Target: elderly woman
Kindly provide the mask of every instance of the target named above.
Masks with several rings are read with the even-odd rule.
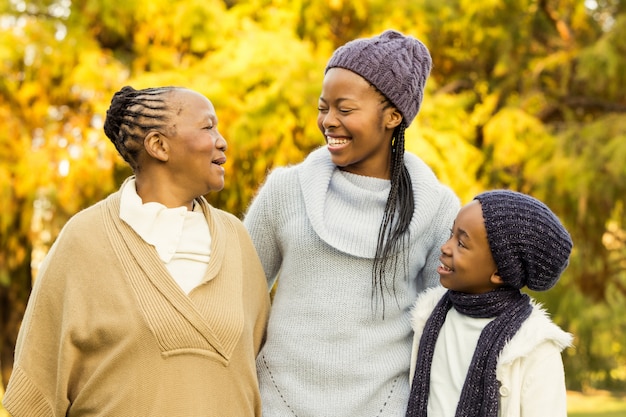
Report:
[[[67,223],[48,254],[36,282],[18,338],[14,369],[2,404],[14,416],[260,416],[261,410],[255,362],[263,340],[268,315],[269,299],[265,275],[247,231],[236,217],[210,206],[202,196],[223,189],[226,142],[217,129],[218,119],[212,103],[200,93],[177,87],[149,88],[140,91],[126,86],[114,95],[103,130],[135,173],[113,195],[76,215]]]

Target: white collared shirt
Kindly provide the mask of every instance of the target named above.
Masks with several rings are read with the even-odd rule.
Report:
[[[121,189],[120,217],[140,235],[144,241],[154,246],[160,258],[174,279],[187,294],[201,282],[207,268],[210,257],[211,237],[208,225],[200,206],[196,204],[192,212],[185,207],[168,208],[161,204],[156,202],[143,203],[136,191],[135,179],[131,178]]]
[[[451,308],[448,312],[435,345],[430,374],[430,385],[427,415],[440,417],[455,416],[460,397],[479,338],[484,327],[495,318],[473,318],[459,313],[455,308]]]

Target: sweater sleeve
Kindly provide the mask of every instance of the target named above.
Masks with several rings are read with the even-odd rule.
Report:
[[[268,287],[271,289],[277,277],[282,261],[282,256],[276,232],[276,221],[279,209],[277,207],[280,201],[280,188],[277,184],[276,176],[283,169],[277,168],[268,177],[253,200],[244,218],[244,224],[248,231],[261,261],[268,283]]]
[[[67,247],[67,232],[62,231],[43,263],[29,299],[16,344],[14,368],[3,401],[4,408],[14,417],[64,415],[69,406],[68,393],[63,391],[64,372],[58,365],[63,347],[62,336],[64,329],[64,312],[68,307],[64,299],[66,281],[64,275],[58,271],[57,264],[69,264],[71,256],[64,256],[68,252],[62,249]]]
[[[254,329],[254,345],[255,357],[259,353],[265,338],[265,331],[269,315],[270,303],[269,291],[267,287],[264,273],[255,248],[247,230],[239,219],[229,213],[224,212],[231,220],[234,224],[239,236],[240,245],[242,249],[243,261],[245,268],[245,286],[247,291],[254,295],[247,302],[247,308],[252,302],[256,305],[254,309],[256,315]],[[258,296],[258,294],[264,294],[264,296]]]
[[[460,202],[456,195],[447,187],[441,186],[439,190],[441,194],[435,201],[439,201],[438,215],[433,217],[430,225],[431,229],[430,233],[434,235],[434,243],[428,252],[425,265],[417,282],[418,287],[417,290],[421,291],[427,288],[440,286],[439,276],[437,269],[440,263],[439,259],[441,252],[441,246],[449,239],[450,231],[452,227],[456,216],[460,208]]]
[[[24,370],[18,365],[13,370],[10,382],[12,386],[3,400],[3,404],[6,410],[10,412],[12,417],[30,416],[53,417],[52,407],[43,394],[28,376]]]

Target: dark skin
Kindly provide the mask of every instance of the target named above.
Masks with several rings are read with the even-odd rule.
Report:
[[[442,246],[440,260],[442,264],[438,269],[441,284],[448,289],[460,292],[475,294],[485,293],[494,290],[503,284],[502,278],[498,274],[497,267],[493,258],[487,238],[487,234],[482,213],[482,208],[479,200],[473,200],[460,210],[455,220],[449,240]]]
[[[333,162],[343,170],[360,175],[385,179],[391,179],[391,142],[394,130],[402,121],[402,114],[393,107],[383,107],[384,97],[361,76],[351,71],[340,68],[332,68],[326,73],[323,83],[321,95],[318,104],[318,127],[324,135]]]
[[[222,165],[226,162],[225,152],[227,148],[227,143],[216,127],[218,120],[212,103],[202,95],[190,90],[178,89],[170,93],[171,121],[172,127],[164,131],[150,130],[143,140],[144,150],[139,158],[139,168],[135,171],[137,192],[144,203],[157,202],[171,208],[184,206],[191,210],[195,199],[211,192],[220,191],[224,186],[224,169]]]

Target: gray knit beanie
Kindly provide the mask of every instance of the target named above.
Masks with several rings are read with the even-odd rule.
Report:
[[[555,214],[542,202],[528,195],[508,190],[495,190],[482,193],[475,197],[481,204],[489,245],[500,276],[506,284],[519,289],[525,286],[534,291],[544,291],[553,287],[567,266],[573,244],[569,234]]]
[[[401,113],[408,128],[420,109],[423,98],[424,87],[432,66],[432,60],[428,50],[424,44],[415,38],[404,35],[397,31],[388,30],[380,35],[370,38],[364,38],[353,40],[338,48],[328,62],[325,73],[331,68],[336,67],[347,69],[356,73],[364,78],[382,92]]]

